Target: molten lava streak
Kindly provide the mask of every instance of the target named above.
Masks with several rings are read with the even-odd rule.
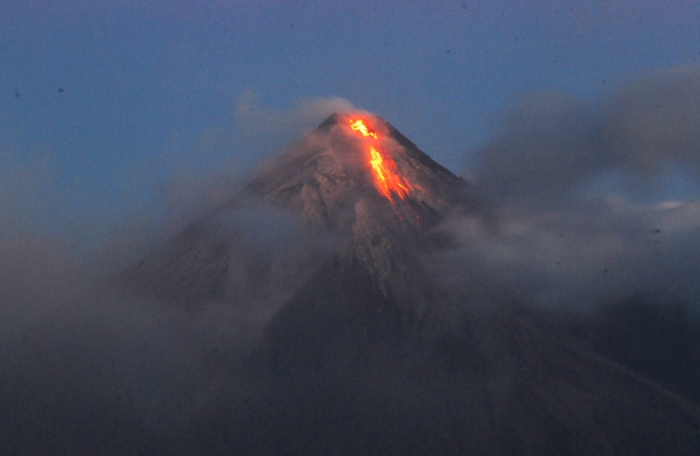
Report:
[[[363,120],[358,119],[356,120],[350,120],[350,125],[353,130],[361,133],[365,137],[372,137],[376,139],[379,137],[373,130],[371,130],[365,125]]]
[[[376,187],[381,194],[388,199],[395,205],[395,201],[394,196],[404,199],[413,190],[413,186],[409,183],[407,179],[398,173],[396,165],[392,158],[383,153],[372,145],[369,145],[369,163],[373,172]],[[352,130],[360,133],[364,137],[378,139],[378,135],[375,131],[368,127],[362,119],[351,119],[349,122]]]
[[[395,162],[389,157],[384,158],[380,152],[372,146],[370,148],[370,162],[375,177],[375,181],[378,191],[393,202],[392,194],[396,194],[401,199],[405,198],[413,188],[409,182],[404,177],[397,174]]]

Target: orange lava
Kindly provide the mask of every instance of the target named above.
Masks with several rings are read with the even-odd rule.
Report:
[[[385,153],[379,150],[371,143],[368,148],[369,156],[369,163],[372,170],[376,188],[382,195],[388,199],[395,205],[395,196],[403,200],[414,188],[407,179],[398,173],[396,165],[393,159]],[[378,134],[366,124],[364,120],[360,119],[350,119],[349,123],[352,130],[360,133],[363,137],[368,138],[378,139]]]
[[[372,137],[376,139],[379,137],[374,131],[369,129],[365,124],[363,120],[358,119],[356,120],[350,120],[350,126],[353,130],[361,133],[365,137]]]
[[[394,194],[403,200],[409,193],[413,187],[404,177],[397,174],[395,162],[389,157],[383,157],[383,155],[371,145],[370,150],[370,163],[374,172],[376,186],[380,193],[394,202],[393,196]]]

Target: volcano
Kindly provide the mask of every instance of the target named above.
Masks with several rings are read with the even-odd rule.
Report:
[[[385,120],[366,113],[350,115],[333,115],[261,170],[240,195],[215,209],[167,241],[164,246],[125,273],[125,278],[137,289],[160,300],[178,302],[195,306],[208,300],[234,299],[243,293],[250,298],[248,278],[257,277],[257,288],[281,287],[280,266],[272,263],[250,245],[246,245],[226,227],[226,219],[241,206],[241,199],[250,204],[276,209],[301,221],[314,236],[332,236],[340,244],[331,255],[334,269],[346,273],[353,271],[371,283],[372,289],[393,303],[386,310],[400,313],[405,326],[417,325],[425,317],[434,291],[427,284],[414,257],[425,254],[441,240],[430,231],[452,213],[478,211],[476,199],[470,196],[467,183],[434,161]],[[368,137],[353,129],[351,123],[365,121],[372,134]],[[372,163],[376,156],[382,163],[378,172]]]
[[[251,182],[248,189],[269,204],[301,215],[309,226],[333,230],[338,235],[340,246],[332,256],[333,274],[344,276],[341,282],[352,289],[362,289],[364,283],[383,300],[376,310],[395,315],[407,329],[417,327],[432,312],[430,303],[436,300],[435,290],[426,283],[425,276],[416,259],[431,249],[431,229],[455,211],[477,211],[476,200],[470,196],[466,182],[435,162],[386,121],[376,116],[355,114],[342,116],[334,115]],[[325,283],[334,279],[324,278],[316,280]],[[365,131],[357,129],[359,124]]]
[[[385,120],[362,111],[334,115],[262,168],[240,196],[219,207],[178,234],[123,275],[136,290],[164,301],[196,306],[212,300],[254,307],[272,293],[279,298],[247,363],[246,377],[254,387],[242,398],[223,404],[183,436],[171,453],[244,454],[280,454],[629,455],[700,455],[700,411],[693,405],[626,368],[587,350],[576,340],[551,328],[531,306],[511,301],[480,307],[448,295],[429,272],[428,260],[451,245],[437,228],[452,216],[484,218],[484,209],[465,181],[438,164]],[[267,257],[226,228],[223,222],[243,199],[290,217],[319,242],[331,239],[320,255],[285,265]]]

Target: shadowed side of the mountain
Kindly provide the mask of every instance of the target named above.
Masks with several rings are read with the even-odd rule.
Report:
[[[700,416],[696,408],[631,371],[582,348],[577,342],[550,331],[531,311],[514,306],[465,314],[457,332],[437,335],[407,334],[391,313],[381,314],[375,310],[384,301],[366,286],[345,299],[335,294],[322,296],[306,289],[294,299],[307,301],[302,316],[288,306],[273,320],[264,344],[250,366],[257,387],[244,400],[224,407],[193,431],[193,441],[206,440],[223,453],[237,449],[247,454],[352,454],[539,455],[619,455],[696,454],[700,446]],[[349,292],[345,276],[326,283],[340,292]]]

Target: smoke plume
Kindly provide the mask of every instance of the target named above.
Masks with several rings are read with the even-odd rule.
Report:
[[[445,222],[436,232],[456,240],[459,246],[434,259],[432,270],[445,287],[473,306],[488,305],[509,300],[527,303],[552,314],[565,328],[588,340],[598,351],[699,402],[698,390],[690,379],[700,373],[700,282],[696,277],[700,258],[700,203],[697,198],[700,181],[700,70],[685,68],[670,70],[632,81],[598,103],[586,103],[561,94],[547,93],[526,98],[503,117],[502,125],[488,142],[470,155],[476,191],[492,205],[488,222],[463,214]]]

